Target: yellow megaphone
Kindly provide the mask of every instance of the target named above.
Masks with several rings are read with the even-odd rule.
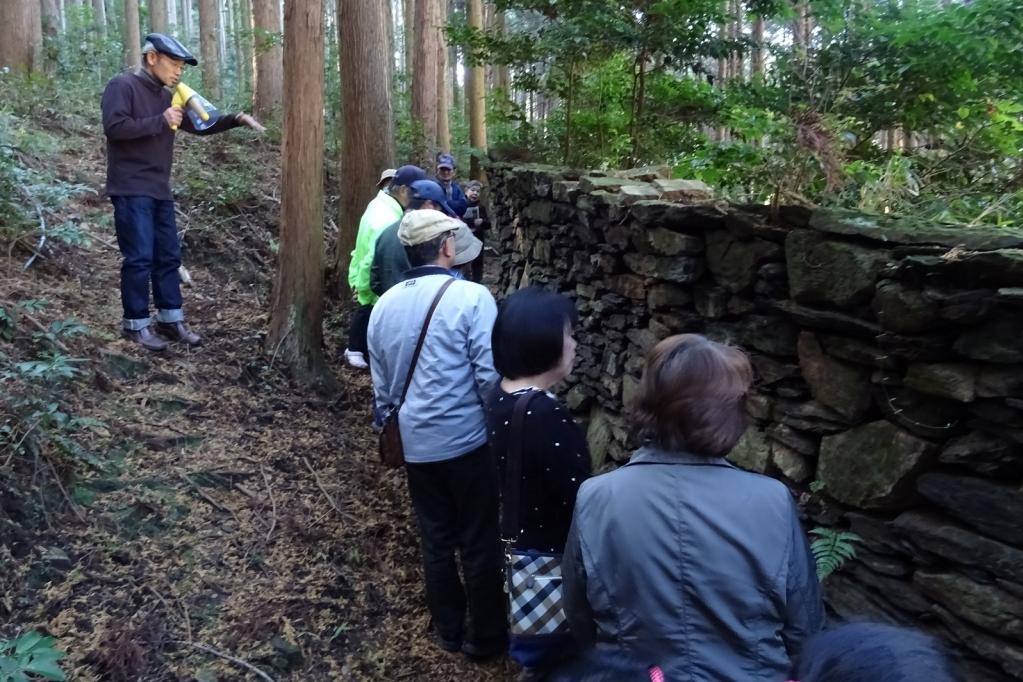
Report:
[[[216,113],[216,108],[195,91],[183,83],[178,83],[174,89],[171,105],[183,109],[190,118],[194,127],[198,130],[202,130],[210,125],[211,114]],[[176,125],[171,128],[176,131],[178,127]]]

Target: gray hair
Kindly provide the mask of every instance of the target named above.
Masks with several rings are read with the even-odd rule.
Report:
[[[158,52],[154,44],[150,41],[146,41],[141,49],[140,57],[143,65],[145,65],[145,55],[149,53],[158,53]]]

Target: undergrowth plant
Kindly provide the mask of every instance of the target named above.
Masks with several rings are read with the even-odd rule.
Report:
[[[55,648],[55,638],[46,636],[36,631],[30,631],[13,640],[0,640],[0,682],[29,682],[35,679],[62,681],[68,679],[58,663],[65,655],[64,651]]]
[[[856,543],[861,541],[860,536],[852,532],[823,527],[811,529],[810,535],[814,537],[811,543],[811,550],[816,563],[817,578],[822,582],[856,556]]]

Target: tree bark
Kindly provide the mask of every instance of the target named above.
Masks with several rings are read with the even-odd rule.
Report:
[[[390,28],[386,23],[385,9],[381,3],[339,0],[338,17],[340,46],[342,126],[340,208],[339,233],[334,272],[343,279],[348,270],[350,254],[354,247],[360,216],[376,192],[376,182],[382,170],[395,165],[395,145],[389,81],[390,62],[380,58],[379,45],[383,44]]]
[[[415,37],[414,74],[412,80],[411,112],[413,127],[413,159],[421,166],[430,167],[438,147],[438,86],[439,74],[444,74],[439,63],[443,48],[439,27],[439,0],[415,0]]]
[[[1,0],[0,5],[0,68],[7,67],[14,71],[28,73],[41,71],[42,65],[42,20],[39,0]]]
[[[41,27],[42,35],[52,43],[56,41],[61,31],[61,18],[60,9],[56,0],[42,0],[41,5]]]
[[[166,0],[149,0],[149,20],[150,32],[168,33],[168,16]]]
[[[438,42],[438,71],[437,75],[438,83],[438,96],[436,100],[437,112],[437,143],[440,151],[451,151],[449,116],[449,105],[448,96],[449,92],[448,51],[442,30],[443,26],[447,24],[448,12],[448,0],[439,0],[438,4],[439,12],[439,18],[437,26]]]
[[[415,33],[415,0],[402,0],[403,4],[404,39],[405,69],[406,89],[414,73],[415,45],[414,39]]]
[[[733,53],[733,78],[737,79],[741,83],[745,81],[743,52],[742,48],[739,44],[744,37],[744,13],[742,0],[735,0],[733,6],[734,10],[733,37],[736,47]]]
[[[168,30],[172,35],[176,35],[178,27],[178,13],[177,0],[166,0],[166,7]]]
[[[222,78],[228,71],[229,54],[227,48],[227,29],[228,19],[226,7],[227,0],[217,0],[217,39],[219,63],[221,67]]]
[[[480,159],[475,152],[485,152],[487,146],[486,123],[485,117],[486,111],[485,68],[481,63],[470,67],[466,81],[466,96],[468,100],[469,110],[470,144],[474,151],[471,159],[470,170],[470,178],[482,180],[483,173],[480,163]],[[484,25],[483,6],[482,0],[468,0],[468,22],[470,26],[481,31]]]
[[[283,89],[282,50],[278,39],[279,11],[278,0],[253,0],[254,46],[256,64],[254,82],[254,107],[256,115],[260,117],[270,117],[281,107]]]
[[[233,33],[238,67],[239,91],[244,92],[247,85],[251,84],[253,76],[253,67],[250,46],[251,25],[250,18],[250,9],[248,0],[232,0],[234,11],[234,29]]]
[[[180,0],[181,5],[182,25],[184,38],[186,45],[190,45],[194,43],[194,30],[192,10],[193,8],[193,0]]]
[[[296,378],[308,384],[324,386],[332,382],[326,369],[322,353],[323,281],[323,61],[324,55],[323,0],[303,0],[287,3],[285,13],[285,45],[283,58],[289,106],[285,109],[282,148],[280,244],[269,331],[265,348],[290,366]]]
[[[92,0],[92,3],[94,15],[94,22],[97,33],[103,38],[106,38],[107,34],[107,21],[108,23],[105,0]]]
[[[124,0],[123,6],[124,10],[123,25],[123,63],[126,68],[133,68],[139,66],[141,62],[141,42],[138,0]]]
[[[221,67],[219,57],[218,32],[218,0],[199,0],[199,30],[201,61],[199,66],[202,71],[203,95],[217,102],[222,99],[221,80]]]
[[[512,94],[512,81],[510,67],[506,64],[501,64],[496,67],[497,71],[495,82],[495,87],[504,92],[506,98],[511,98]],[[495,29],[498,34],[502,36],[506,33],[506,14],[502,9],[495,11]]]
[[[751,60],[751,75],[753,80],[762,80],[764,71],[764,57],[765,53],[764,42],[764,36],[765,22],[763,17],[759,15],[755,17],[752,30],[752,40],[754,43]]]

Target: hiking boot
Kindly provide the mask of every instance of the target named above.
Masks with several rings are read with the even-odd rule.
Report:
[[[461,636],[448,638],[435,631],[433,638],[435,643],[443,650],[450,653],[458,653],[461,649],[463,644]]]
[[[151,325],[138,330],[123,329],[122,334],[125,339],[135,342],[147,350],[152,351],[162,351],[167,348],[168,342],[153,332]]]
[[[367,369],[369,366],[362,352],[352,351],[346,348],[344,352],[344,356],[346,361],[351,367],[359,369]]]
[[[199,335],[191,331],[185,323],[180,321],[171,323],[156,322],[156,325],[158,333],[172,342],[182,342],[191,347],[197,347],[202,344],[202,340]]]
[[[461,651],[469,660],[476,662],[480,662],[488,660],[504,654],[507,649],[507,641],[503,638],[485,640],[478,642],[467,641],[462,644]]]

